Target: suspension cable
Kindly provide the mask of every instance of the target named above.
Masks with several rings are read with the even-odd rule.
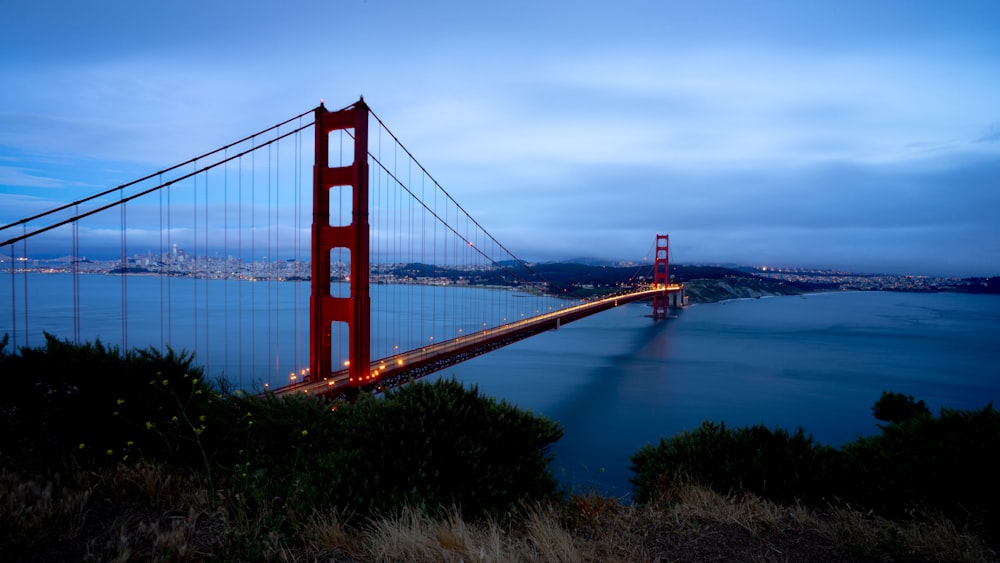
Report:
[[[193,163],[243,143],[253,138],[300,118],[313,112],[315,110],[309,110],[273,126],[267,128],[229,144],[183,162],[143,177],[73,202],[43,212],[29,217],[24,218],[0,227],[0,231],[18,225],[27,223],[48,215],[59,212],[86,202],[108,195],[156,177]],[[17,241],[8,241],[0,245],[0,247],[8,243]],[[304,127],[312,126],[311,122]]]

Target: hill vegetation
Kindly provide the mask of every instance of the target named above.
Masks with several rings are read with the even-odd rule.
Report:
[[[996,558],[998,485],[988,461],[1000,445],[1000,418],[991,406],[969,411],[945,409],[936,417],[914,398],[885,392],[872,411],[885,422],[882,434],[836,449],[816,444],[804,432],[756,427],[733,429],[714,422],[638,450],[632,458],[637,504],[626,504],[593,492],[560,491],[548,468],[548,449],[564,432],[558,424],[448,380],[411,384],[379,398],[364,396],[351,404],[306,397],[247,396],[222,384],[209,384],[185,353],[119,350],[99,343],[76,345],[50,337],[43,347],[10,351],[0,339],[0,367],[5,391],[0,401],[0,561],[129,560],[553,561],[744,560],[990,560]]]

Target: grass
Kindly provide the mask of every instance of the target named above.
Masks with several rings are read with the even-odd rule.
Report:
[[[93,471],[69,471],[41,476],[25,476],[7,471],[0,473],[2,543],[0,553],[3,560],[166,561],[234,560],[275,561],[424,561],[533,562],[723,560],[762,561],[993,561],[997,556],[975,536],[934,515],[919,514],[906,521],[892,521],[841,505],[822,509],[776,504],[752,495],[724,495],[696,485],[675,486],[646,505],[628,505],[595,493],[571,496],[567,501],[537,503],[524,509],[518,518],[469,520],[457,508],[432,515],[412,507],[389,514],[360,518],[332,508],[299,513],[279,499],[264,503],[247,503],[238,490],[222,488],[210,496],[205,476],[169,468],[159,463],[123,463]]]

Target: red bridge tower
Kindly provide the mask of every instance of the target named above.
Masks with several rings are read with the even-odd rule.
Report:
[[[330,112],[321,104],[315,111],[315,150],[312,239],[312,270],[310,308],[310,378],[316,382],[332,375],[332,322],[347,323],[349,338],[349,386],[358,386],[371,377],[370,368],[369,220],[368,189],[368,130],[369,110],[362,97],[358,102],[340,111]],[[350,258],[350,296],[334,298],[331,293],[331,249],[347,248]],[[333,130],[354,129],[354,160],[352,164],[340,167],[329,167],[329,135]],[[347,186],[352,188],[352,219],[349,225],[330,226],[330,188]]]
[[[657,234],[656,237],[653,284],[658,287],[666,288],[669,283],[669,235],[665,235]],[[653,318],[666,318],[669,305],[668,296],[665,292],[664,294],[655,296],[653,302]]]

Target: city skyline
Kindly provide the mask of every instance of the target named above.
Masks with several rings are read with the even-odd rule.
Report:
[[[1,39],[0,88],[0,223],[17,220],[36,209],[73,200],[186,159],[315,106],[323,97],[335,109],[361,96],[469,212],[517,255],[532,262],[580,258],[641,261],[655,232],[670,232],[674,260],[683,263],[726,263],[933,275],[996,276],[1000,245],[994,210],[1000,208],[1000,115],[994,100],[1000,99],[1000,6],[992,2],[823,2],[791,6],[778,2],[656,2],[469,5],[461,3],[307,2],[294,8],[259,2],[243,3],[238,10],[183,1],[163,6],[118,2],[84,5],[44,2],[5,4],[0,16],[13,24]]]

